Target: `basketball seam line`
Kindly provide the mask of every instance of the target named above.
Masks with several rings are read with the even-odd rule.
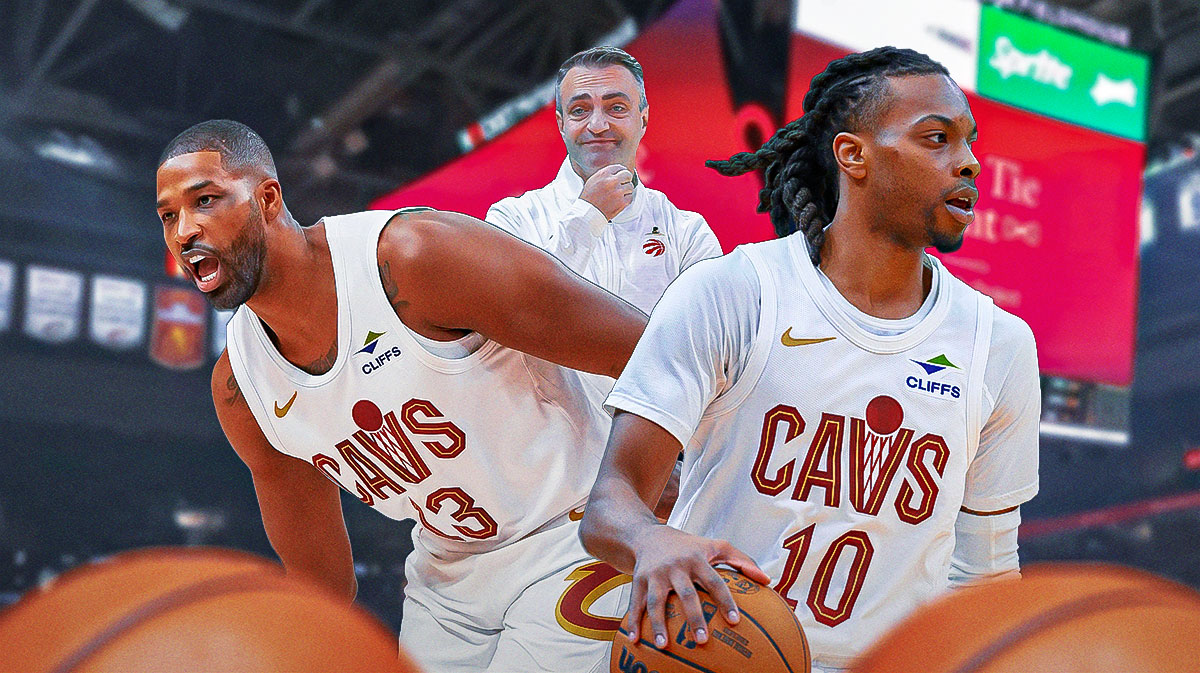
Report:
[[[1142,589],[1122,589],[1082,598],[1031,618],[994,641],[951,673],[969,673],[978,669],[998,656],[1005,650],[1013,647],[1041,631],[1070,621],[1085,616],[1115,609],[1156,604],[1145,596]]]
[[[717,672],[699,665],[693,662],[687,660],[671,652],[659,648],[649,641],[645,639],[640,638],[638,642],[650,648],[651,649],[703,673],[717,673]],[[628,637],[629,632],[622,628],[618,628],[619,633]]]
[[[770,634],[749,614],[744,611],[739,612],[754,624],[773,647],[786,667],[789,673],[794,673],[793,669],[785,656]]]
[[[202,582],[185,586],[141,604],[93,637],[53,669],[51,673],[68,673],[116,638],[151,618],[194,601],[221,595],[256,589],[266,589],[260,582],[249,580],[260,580],[265,575],[260,569],[233,575],[227,575],[208,579]]]

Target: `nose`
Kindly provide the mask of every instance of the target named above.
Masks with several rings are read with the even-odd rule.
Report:
[[[176,218],[176,224],[174,236],[176,242],[182,248],[195,239],[200,235],[201,230],[196,221],[196,218],[192,217],[185,211],[181,211]]]
[[[608,120],[602,108],[596,107],[589,116],[587,122],[587,130],[594,135],[607,130],[609,125]]]
[[[981,170],[980,164],[968,145],[965,148],[965,154],[959,164],[956,172],[958,176],[968,178],[973,180],[977,178]]]

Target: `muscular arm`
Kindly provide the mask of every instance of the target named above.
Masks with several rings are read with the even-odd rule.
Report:
[[[648,530],[663,526],[652,511],[669,479],[681,447],[680,443],[670,433],[647,419],[632,413],[616,411],[607,449],[590,495],[580,530],[581,538],[588,552],[608,562],[622,572],[632,573],[636,559],[633,541]]]
[[[350,600],[355,596],[357,587],[353,568],[350,545],[342,513],[338,488],[311,465],[276,451],[269,443],[256,422],[233,376],[227,353],[223,353],[213,370],[212,390],[217,416],[230,443],[251,472],[265,531],[272,546],[288,572],[303,576]]]
[[[646,316],[633,306],[577,276],[547,253],[476,219],[456,213],[429,211],[397,215],[385,228],[379,242],[378,259],[382,284],[399,317],[415,331],[473,330],[508,347],[572,368],[614,377],[619,376],[646,324]]]
[[[729,564],[757,582],[768,584],[770,578],[747,556],[727,542],[689,534],[660,523],[651,511],[667,482],[682,445],[664,428],[636,414],[620,411],[615,416],[609,442],[581,524],[580,535],[587,551],[633,577],[630,599],[630,641],[637,642],[643,613],[648,615],[653,637],[659,648],[666,644],[665,604],[670,593],[677,593],[699,644],[707,641],[706,624],[695,587],[697,583],[713,596],[732,624],[740,620],[735,601],[713,566],[717,564]]]

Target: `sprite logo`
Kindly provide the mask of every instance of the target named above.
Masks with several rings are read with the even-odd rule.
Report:
[[[1006,80],[1015,75],[1030,78],[1039,83],[1050,85],[1064,91],[1068,89],[1073,72],[1072,68],[1045,49],[1033,54],[1027,54],[1018,49],[1007,36],[1001,36],[996,39],[993,55],[988,63]]]
[[[1144,140],[1147,109],[1146,92],[1149,86],[1149,58],[1144,54],[1107,45],[1010,13],[991,5],[981,7],[981,17],[977,71],[977,92],[986,97],[1075,124],[1136,140]]]

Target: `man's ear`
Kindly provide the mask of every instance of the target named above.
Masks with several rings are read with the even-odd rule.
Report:
[[[259,200],[262,213],[265,221],[270,222],[281,213],[284,208],[280,183],[275,178],[267,178],[258,185],[256,196]]]
[[[847,132],[841,132],[835,136],[832,142],[833,154],[840,170],[852,178],[861,179],[865,177],[867,172],[867,161],[864,140],[857,135]]]

